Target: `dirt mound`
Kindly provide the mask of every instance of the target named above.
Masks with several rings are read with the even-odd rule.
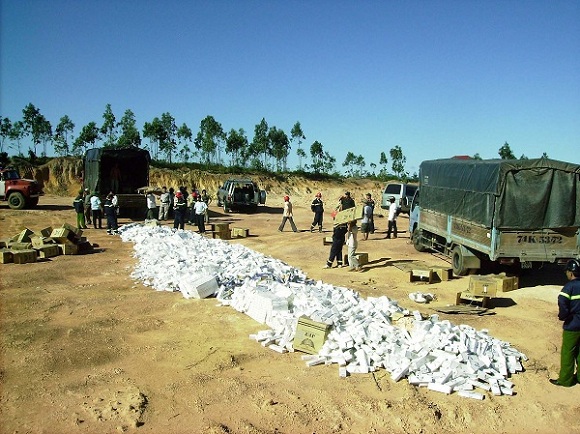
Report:
[[[314,180],[298,176],[268,176],[241,174],[219,174],[198,170],[191,170],[184,168],[175,170],[151,167],[150,172],[150,186],[164,186],[176,188],[183,185],[189,190],[193,185],[199,190],[206,189],[209,194],[215,197],[219,187],[230,177],[248,177],[257,182],[261,189],[266,190],[268,197],[267,202],[274,205],[283,202],[283,195],[289,195],[295,204],[307,204],[317,192],[321,191],[327,203],[334,204],[345,191],[349,189],[356,201],[363,200],[365,193],[371,193],[380,206],[380,196],[384,185],[380,182],[363,179],[347,179],[340,182],[321,180]],[[46,194],[65,196],[75,196],[82,186],[83,168],[82,159],[73,157],[51,159],[47,164],[36,168],[30,168],[22,175],[34,178],[41,183]]]

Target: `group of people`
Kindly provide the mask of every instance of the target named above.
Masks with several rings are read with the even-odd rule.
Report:
[[[175,229],[184,229],[186,223],[197,225],[199,233],[206,233],[205,225],[209,223],[209,218],[208,207],[212,200],[204,188],[200,193],[194,185],[189,193],[184,186],[179,187],[177,192],[172,188],[167,189],[167,187],[163,186],[160,193],[150,192],[146,193],[147,207],[147,212],[146,219],[156,219],[163,221],[173,216]],[[157,208],[157,199],[161,204]]]
[[[104,202],[102,202],[97,191],[90,192],[88,188],[83,189],[85,190],[80,190],[73,202],[73,206],[75,210],[77,218],[77,227],[80,229],[86,229],[92,224],[94,229],[102,229],[102,219],[104,214],[107,220],[107,233],[110,235],[118,234],[118,226],[117,217],[119,213],[119,207],[117,195],[112,191],[108,193]]]

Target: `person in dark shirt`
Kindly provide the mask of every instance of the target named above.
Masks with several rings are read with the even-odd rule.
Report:
[[[311,225],[310,231],[313,232],[316,226],[318,226],[320,232],[322,232],[323,218],[324,210],[324,206],[323,202],[321,198],[322,196],[319,191],[315,196],[315,197],[311,204],[311,210],[314,214],[314,219]]]
[[[113,201],[114,193],[109,193],[106,197],[106,199],[103,205],[104,213],[106,217],[107,221],[107,233],[110,235],[114,235],[118,234],[117,209]]]

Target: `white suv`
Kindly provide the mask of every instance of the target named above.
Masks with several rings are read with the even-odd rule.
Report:
[[[411,202],[416,190],[417,190],[418,186],[404,183],[390,183],[385,186],[382,195],[381,209],[388,209],[390,204],[389,197],[395,197],[395,202],[400,209],[400,212],[409,214]]]

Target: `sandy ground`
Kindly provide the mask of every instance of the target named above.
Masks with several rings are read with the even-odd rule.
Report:
[[[557,377],[561,332],[556,303],[557,294],[564,281],[561,272],[550,267],[522,276],[519,289],[496,299],[488,316],[440,314],[440,318],[488,330],[493,336],[509,342],[529,357],[524,372],[513,376],[515,396],[494,396],[488,393],[482,402],[411,386],[404,380],[394,383],[386,371],[340,378],[336,365],[307,367],[298,353],[278,354],[249,339],[249,334],[268,328],[229,307],[219,306],[216,299],[186,300],[180,293],[158,292],[129,278],[134,262],[131,244],[100,230],[85,230],[89,241],[99,246],[94,254],[63,256],[32,264],[0,264],[1,361],[0,433],[99,433],[122,432],[163,433],[406,433],[580,433],[580,385],[569,389],[551,386],[547,379]],[[360,243],[359,251],[369,252],[369,262],[362,273],[351,273],[344,269],[322,269],[330,249],[321,240],[332,231],[329,223],[322,234],[308,232],[312,216],[308,206],[309,196],[295,200],[295,217],[300,233],[276,231],[281,219],[281,203],[262,207],[257,214],[224,213],[214,205],[210,207],[212,222],[229,221],[236,226],[250,228],[250,237],[229,242],[240,243],[305,270],[310,277],[354,289],[365,297],[385,295],[427,315],[434,313],[433,308],[455,303],[456,292],[467,289],[468,276],[440,283],[414,282],[392,262],[419,259],[431,265],[449,265],[433,255],[415,252],[405,231],[408,218],[400,216],[398,239],[385,240],[386,218],[375,217],[379,231]],[[13,211],[0,204],[0,239],[15,235],[25,226],[33,230],[75,222],[70,197],[45,196],[36,210]],[[413,303],[407,294],[418,291],[434,293],[438,300],[428,305]]]

